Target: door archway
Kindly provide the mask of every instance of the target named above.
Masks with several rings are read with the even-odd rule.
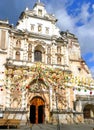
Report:
[[[84,107],[83,111],[85,120],[86,119],[94,118],[94,105],[90,104],[88,104]]]
[[[30,103],[31,104],[30,107],[30,122],[34,124],[43,123],[44,123],[44,115],[45,103],[43,99],[41,97],[37,96],[33,98]]]

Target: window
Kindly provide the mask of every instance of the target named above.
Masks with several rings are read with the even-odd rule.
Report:
[[[42,30],[42,26],[40,25],[38,25],[38,32],[41,32]]]
[[[51,58],[52,57],[48,56],[47,61],[48,64],[51,64]]]
[[[47,34],[49,34],[49,28],[47,26],[45,32]]]
[[[0,46],[1,49],[6,49],[6,31],[2,30],[1,33]]]
[[[16,42],[16,47],[20,48],[21,46],[21,42],[22,41],[18,40]]]
[[[28,51],[32,51],[32,45],[30,44],[28,44]]]
[[[34,55],[34,60],[36,61],[40,61],[41,63],[42,59],[42,52],[37,50],[35,50]]]
[[[61,53],[61,47],[59,45],[57,48],[57,53]]]
[[[34,24],[32,24],[31,27],[31,31],[34,31]]]
[[[51,47],[48,47],[47,49],[47,53],[50,54],[51,52]]]
[[[38,15],[41,16],[42,16],[42,10],[40,9],[38,9]]]
[[[81,68],[79,66],[78,69],[79,73],[81,70]]]
[[[61,57],[57,57],[57,64],[61,64]]]
[[[16,60],[20,60],[20,52],[18,50],[16,53]]]

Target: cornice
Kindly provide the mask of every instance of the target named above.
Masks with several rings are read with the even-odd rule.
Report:
[[[45,35],[36,33],[29,33],[28,36],[31,37],[40,39],[49,40],[51,41],[52,37],[50,36]]]
[[[54,18],[49,17],[51,18],[45,16],[43,17],[37,16],[39,15],[33,14],[34,15],[27,14],[27,16],[34,18],[41,19],[47,21],[56,22],[58,20]]]
[[[77,62],[81,62],[81,60],[79,59],[69,59],[70,61]]]
[[[7,52],[5,51],[0,50],[0,54],[7,54]],[[7,49],[6,48],[6,50],[7,50]]]
[[[63,56],[65,55],[60,53],[56,53],[54,54],[61,57],[62,56]]]
[[[31,33],[27,31],[23,31],[15,29],[12,30],[11,28],[10,32],[11,33],[9,34],[14,33],[15,38],[16,36],[19,37],[21,36],[25,39],[32,38],[30,37],[35,38],[47,40],[50,40],[51,42],[52,38],[53,37],[45,35],[37,33]],[[13,34],[12,35],[13,37]]]

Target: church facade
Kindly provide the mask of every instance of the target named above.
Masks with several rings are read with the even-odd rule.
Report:
[[[60,31],[56,24],[57,20],[54,15],[47,13],[44,4],[40,2],[36,2],[32,10],[26,8],[21,14],[17,23],[16,27],[10,25],[8,21],[0,21],[0,69],[1,67],[0,74],[0,118],[15,119],[20,119],[22,123],[26,123],[28,120],[32,123],[64,123],[68,124],[73,123],[82,123],[87,122],[94,123],[94,82],[90,71],[84,60],[82,59],[81,55],[79,42],[77,37],[73,34],[68,31]]]

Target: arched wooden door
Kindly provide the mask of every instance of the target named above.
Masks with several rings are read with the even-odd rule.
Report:
[[[31,100],[30,111],[30,122],[32,123],[36,123],[36,124],[40,123],[44,123],[44,108],[45,104],[44,100],[40,97],[35,97]]]

